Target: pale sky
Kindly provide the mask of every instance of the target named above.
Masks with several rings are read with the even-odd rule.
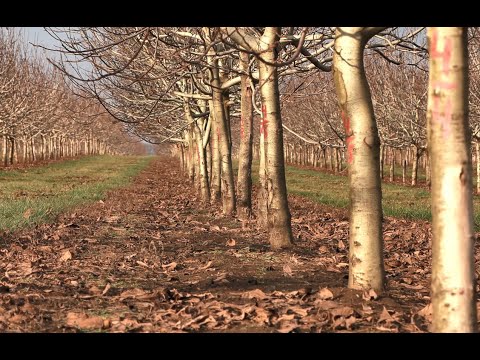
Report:
[[[44,27],[24,27],[25,32],[27,39],[29,42],[37,44],[48,47],[55,47],[53,46],[57,44],[57,41],[50,36],[43,28]]]

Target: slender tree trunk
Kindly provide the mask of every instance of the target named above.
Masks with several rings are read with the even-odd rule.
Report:
[[[405,159],[406,155],[405,151],[402,150],[401,155],[402,153],[402,183],[405,184],[406,184],[406,175],[407,160]]]
[[[381,179],[384,179],[384,165],[385,159],[384,161],[385,155],[385,145],[381,145],[380,150],[380,173]]]
[[[216,126],[219,134],[219,145],[221,160],[221,182],[222,204],[223,213],[227,215],[234,214],[236,210],[236,204],[234,182],[231,154],[231,148],[228,131],[227,114],[225,114],[225,109],[219,76],[218,61],[214,58],[215,54],[212,47],[209,52],[208,61],[211,66],[212,76],[213,110],[215,113]]]
[[[4,166],[8,166],[8,146],[7,135],[2,135],[2,161],[3,159]]]
[[[476,188],[477,194],[480,194],[480,144],[477,140],[476,145],[476,163],[477,181]]]
[[[418,173],[419,152],[418,149],[417,144],[413,146],[412,165],[412,178],[411,185],[413,186],[417,185]]]
[[[425,168],[426,180],[426,184],[429,188],[431,185],[431,162],[430,158],[429,153],[427,150],[424,155],[426,160],[425,159],[426,164]]]
[[[190,108],[186,100],[184,103],[184,109],[186,116],[187,123],[191,123],[192,130],[195,135],[196,144],[195,144],[197,159],[198,179],[198,183],[200,191],[201,197],[203,203],[208,203],[210,200],[210,189],[208,181],[208,177],[206,157],[205,150],[203,144],[203,136],[201,128],[203,128],[203,124],[201,118],[194,122],[194,119],[190,112]]]
[[[392,183],[394,181],[395,163],[395,149],[393,148],[391,148],[391,160],[389,172],[389,179]]]
[[[219,203],[221,199],[221,161],[219,149],[219,134],[217,124],[217,120],[214,113],[213,101],[209,101],[210,115],[212,123],[211,126],[210,140],[212,151],[212,159],[211,182],[211,204]]]
[[[259,86],[262,100],[263,124],[263,136],[267,150],[267,175],[268,199],[267,207],[268,219],[269,240],[272,248],[276,249],[288,247],[293,244],[293,238],[291,226],[291,217],[288,204],[284,162],[283,139],[283,133],[278,86],[278,76],[277,67],[269,64],[276,62],[275,47],[279,41],[280,27],[267,27],[260,43],[265,45],[262,50],[258,64],[259,70]]]
[[[429,146],[431,152],[432,188],[431,194],[432,204],[432,302],[433,312],[432,331],[437,332],[477,332],[476,299],[475,293],[474,242],[472,187],[472,172],[470,148],[470,133],[468,121],[468,72],[467,29],[443,27],[441,28],[429,28],[427,34],[429,40],[430,66],[427,121]]]
[[[238,217],[241,219],[247,219],[251,218],[252,206],[251,196],[252,192],[252,179],[251,175],[252,157],[253,129],[253,113],[252,94],[253,90],[247,74],[241,74],[241,108],[240,131],[239,163],[237,184],[238,206]],[[240,58],[241,70],[248,74],[249,62],[249,55],[241,51]]]
[[[347,141],[347,151],[348,173],[350,189],[350,211],[349,234],[350,253],[349,288],[367,289],[372,288],[379,292],[383,291],[384,283],[381,189],[380,164],[380,142],[369,88],[363,64],[363,53],[365,45],[370,37],[374,35],[361,28],[336,28],[335,47],[333,63],[335,86],[340,105]]]

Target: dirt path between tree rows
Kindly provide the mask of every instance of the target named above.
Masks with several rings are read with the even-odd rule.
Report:
[[[176,160],[164,157],[157,159],[135,179],[131,186],[110,193],[107,199],[64,215],[56,223],[0,236],[0,332],[325,332],[427,332],[431,317],[429,303],[431,229],[428,223],[387,218],[384,223],[385,253],[388,289],[383,295],[346,289],[348,278],[347,212],[318,205],[300,197],[290,196],[290,202],[296,247],[289,251],[271,252],[266,241],[266,233],[256,230],[254,222],[247,223],[228,217],[223,217],[216,206],[201,207],[194,191],[181,173]],[[480,254],[477,247],[477,274]]]

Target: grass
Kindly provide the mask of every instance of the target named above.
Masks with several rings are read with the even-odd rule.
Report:
[[[286,170],[287,188],[289,193],[305,197],[319,203],[339,208],[348,208],[349,202],[348,177],[319,171],[300,168],[295,166],[287,165]],[[382,202],[384,215],[399,218],[412,219],[431,220],[430,201],[430,192],[424,188],[399,185],[390,183],[382,183]],[[474,218],[476,231],[480,231],[480,196],[474,196]],[[253,181],[258,183],[258,162],[254,162],[252,170]]]
[[[125,156],[113,156],[104,155],[100,156],[87,157],[55,163],[47,166],[33,168],[25,170],[0,171],[0,230],[14,230],[53,220],[57,215],[76,206],[103,199],[107,191],[127,185],[133,177],[146,167],[153,157]]]

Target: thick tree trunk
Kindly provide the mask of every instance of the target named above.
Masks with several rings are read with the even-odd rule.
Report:
[[[340,105],[342,117],[347,138],[347,151],[348,173],[350,190],[349,255],[350,266],[348,283],[350,288],[368,289],[372,288],[379,292],[383,291],[384,283],[384,273],[382,227],[381,183],[380,179],[380,142],[369,88],[363,64],[363,53],[366,42],[373,34],[361,28],[337,28],[336,33],[333,63],[335,86]]]
[[[291,226],[291,217],[288,205],[285,172],[283,144],[283,133],[278,86],[278,76],[277,67],[269,64],[276,62],[275,47],[279,39],[280,27],[267,27],[261,40],[263,46],[258,64],[259,70],[259,85],[262,101],[262,107],[263,117],[262,122],[263,136],[267,150],[266,158],[268,198],[267,204],[269,239],[272,248],[276,249],[288,247],[293,244],[293,238]]]
[[[430,67],[427,120],[429,147],[431,154],[432,188],[431,192],[432,206],[432,302],[433,312],[432,331],[437,332],[473,332],[477,330],[476,301],[475,290],[476,286],[473,249],[474,243],[472,189],[472,173],[470,149],[470,134],[468,122],[468,75],[467,30],[460,28],[446,27],[442,28],[429,28],[427,34],[429,41]]]
[[[251,199],[252,189],[252,179],[251,175],[252,157],[253,129],[253,111],[252,96],[253,90],[247,74],[241,74],[241,108],[240,131],[239,163],[237,185],[238,207],[237,213],[240,219],[250,219],[252,211],[252,203]],[[248,74],[249,62],[249,54],[241,52],[240,57],[241,70]]]

